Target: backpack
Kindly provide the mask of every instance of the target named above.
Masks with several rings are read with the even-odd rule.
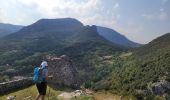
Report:
[[[33,82],[36,83],[40,83],[44,81],[44,79],[42,75],[42,70],[44,70],[39,67],[36,67],[34,70]]]

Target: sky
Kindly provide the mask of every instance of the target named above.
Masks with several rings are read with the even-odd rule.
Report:
[[[19,25],[29,25],[35,22],[40,19],[45,18],[53,19],[54,18],[65,18],[69,17],[78,19],[80,21],[85,25],[95,25],[107,27],[115,30],[124,35],[129,39],[136,42],[140,43],[145,44],[151,41],[157,37],[169,32],[170,32],[170,0],[0,0],[0,23],[7,23]]]

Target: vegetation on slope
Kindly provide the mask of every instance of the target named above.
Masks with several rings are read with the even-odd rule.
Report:
[[[153,83],[158,82],[163,79],[165,79],[169,82],[170,73],[169,75],[170,69],[170,45],[167,43],[170,43],[170,34],[167,34],[153,41],[145,46],[133,51],[133,53],[122,54],[116,55],[118,56],[113,56],[111,60],[108,61],[112,62],[112,65],[108,65],[107,68],[103,66],[103,67],[102,71],[98,72],[102,77],[104,75],[101,72],[109,70],[110,71],[107,77],[100,80],[96,83],[95,80],[91,81],[95,83],[94,85],[94,89],[99,90],[104,89],[106,90],[110,90],[112,93],[123,94],[125,95],[130,94],[136,95],[136,91],[139,90],[143,90],[147,89],[148,85],[152,84]]]

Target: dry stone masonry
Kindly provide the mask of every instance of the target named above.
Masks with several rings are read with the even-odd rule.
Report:
[[[29,86],[33,84],[32,78],[31,77],[29,78],[25,78],[12,81],[1,83],[0,84],[0,95],[2,95],[8,92],[14,91],[18,89],[19,89]]]
[[[49,80],[50,85],[53,87],[60,87],[65,86],[73,88],[79,88],[81,83],[80,78],[79,80],[79,75],[74,65],[73,64],[73,63],[69,57],[65,55],[63,55],[59,57],[53,56],[48,56],[47,59],[49,66],[49,74],[53,74],[53,79],[51,80]]]

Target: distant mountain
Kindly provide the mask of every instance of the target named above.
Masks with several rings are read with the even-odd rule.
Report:
[[[57,33],[55,32],[66,33],[75,33],[73,32],[77,31],[83,27],[83,24],[79,21],[75,19],[71,18],[61,18],[59,19],[41,19],[34,23],[26,27],[25,27],[20,31],[23,33],[27,32],[26,33],[32,32],[36,33],[34,32],[47,32],[51,33],[53,32]]]
[[[0,37],[2,37],[10,34],[18,31],[22,28],[23,28],[23,26],[17,25],[8,24],[0,23]]]
[[[76,19],[68,18],[63,18],[59,19],[42,19],[30,25],[23,28],[19,31],[13,34],[11,34],[1,40],[0,45],[1,50],[5,50],[21,49],[25,49],[33,51],[33,50],[36,51],[38,50],[43,51],[49,50],[47,51],[54,49],[54,47],[63,45],[66,38],[67,37],[80,30],[83,26],[83,24],[77,20]],[[7,42],[8,42],[7,45],[2,45]]]
[[[111,29],[105,27],[97,26],[98,33],[105,38],[110,41],[114,43],[119,44],[125,46],[134,47],[138,47],[143,46],[141,44],[137,43],[134,42],[128,39],[124,36],[117,32]]]

